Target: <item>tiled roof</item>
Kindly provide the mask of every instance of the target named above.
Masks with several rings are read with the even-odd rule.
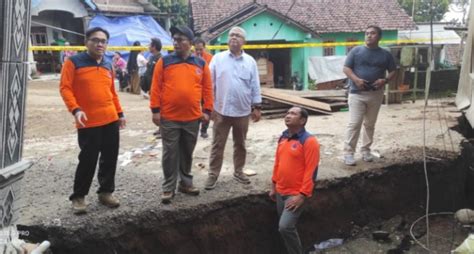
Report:
[[[254,3],[266,7],[271,10],[286,16],[290,19],[306,27],[310,30],[315,33],[350,32],[357,32],[364,31],[368,25],[377,25],[386,30],[407,30],[415,28],[415,24],[412,20],[397,3],[397,0],[298,0],[288,13],[293,1],[287,0],[191,0],[191,8],[193,19],[194,30],[198,33],[202,33],[212,28],[217,24],[231,17],[241,9]],[[236,20],[237,23],[242,20]]]

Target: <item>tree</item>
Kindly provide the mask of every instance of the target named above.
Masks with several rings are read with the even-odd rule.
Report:
[[[175,14],[175,16],[172,16],[171,21],[171,25],[174,26],[183,25],[187,25],[188,23],[188,15],[189,17],[188,8],[188,1],[186,0],[152,0],[151,2],[163,13]],[[159,21],[164,22],[164,19]]]
[[[438,21],[442,20],[444,15],[448,10],[450,2],[449,0],[403,0],[398,0],[398,2],[402,8],[406,11],[408,15],[413,16],[413,7],[414,7],[414,22],[427,22],[431,20],[430,13],[430,7],[431,1],[433,1],[433,21]],[[415,1],[415,6],[412,5],[414,1]]]

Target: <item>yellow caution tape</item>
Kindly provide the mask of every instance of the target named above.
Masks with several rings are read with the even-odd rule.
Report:
[[[243,46],[244,49],[270,49],[293,48],[320,47],[352,46],[362,45],[365,43],[362,41],[357,41],[355,42],[329,42],[307,43],[297,43],[275,44],[248,44]],[[77,51],[82,51],[86,50],[86,46],[31,46],[30,49],[32,51],[62,51],[66,50]],[[380,44],[385,45],[398,45],[419,43],[423,42],[424,43],[430,42],[430,39],[418,39],[416,40],[384,40],[380,41]],[[106,48],[109,51],[139,51],[148,50],[148,46],[110,46]],[[209,45],[205,47],[210,50],[224,50],[228,48],[228,45]],[[459,38],[442,38],[438,39],[434,39],[433,42],[440,41],[457,39]],[[163,46],[163,50],[173,50],[173,46]]]

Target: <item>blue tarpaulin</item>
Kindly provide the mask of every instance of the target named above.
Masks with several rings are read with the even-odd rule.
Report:
[[[89,22],[89,28],[96,27],[101,27],[105,29],[110,33],[109,46],[131,46],[136,41],[140,41],[141,45],[149,45],[151,38],[155,37],[160,39],[163,45],[172,45],[172,39],[170,35],[150,16],[141,15],[133,16],[109,18],[101,15],[97,15]],[[128,58],[128,54],[122,51],[124,58]]]

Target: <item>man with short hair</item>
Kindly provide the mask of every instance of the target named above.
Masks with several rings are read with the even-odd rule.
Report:
[[[213,108],[213,98],[210,72],[208,66],[204,60],[191,54],[191,48],[194,35],[189,27],[184,26],[170,28],[173,38],[174,52],[161,58],[155,66],[150,94],[150,106],[152,113],[152,122],[161,127],[163,149],[162,164],[164,174],[163,191],[161,196],[162,202],[166,204],[170,203],[174,195],[179,175],[180,181],[177,191],[190,195],[199,195],[199,190],[193,186],[191,171],[192,161],[192,155],[196,144],[200,121],[208,121]],[[204,102],[201,108],[201,101]]]
[[[95,171],[98,159],[99,163],[98,179],[99,183],[98,196],[100,203],[112,208],[120,206],[119,200],[111,194],[114,192],[116,166],[119,148],[119,128],[124,128],[126,123],[120,103],[114,87],[114,74],[112,63],[104,57],[109,37],[109,33],[105,29],[96,26],[86,32],[86,45],[87,51],[75,55],[66,60],[61,73],[60,90],[61,95],[68,109],[74,116],[78,133],[78,140],[80,149],[79,160],[74,181],[73,193],[69,198],[72,202],[72,206],[75,214],[86,213],[85,197],[88,193]]]
[[[200,57],[205,60],[207,64],[211,64],[210,63],[212,59],[212,54],[208,53],[205,48],[206,44],[204,40],[201,38],[196,38],[194,41],[194,54],[199,57]],[[204,120],[201,124],[201,137],[204,138],[208,138],[207,130],[209,126],[209,122],[204,122]]]
[[[141,80],[141,87],[142,91],[146,94],[144,96],[148,98],[149,96],[149,91],[151,86],[153,74],[154,69],[155,65],[162,56],[161,54],[162,44],[160,39],[156,38],[152,38],[149,46],[149,50],[151,54],[146,65],[146,70]]]
[[[234,163],[234,179],[243,184],[249,184],[251,180],[243,173],[243,169],[246,159],[246,149],[245,142],[249,124],[249,116],[255,122],[259,121],[261,116],[261,105],[260,84],[256,61],[249,55],[244,52],[242,48],[245,43],[246,31],[239,27],[234,27],[230,29],[228,43],[230,49],[214,55],[210,65],[215,95],[214,109],[215,111],[213,129],[213,138],[210,159],[209,175],[205,185],[205,189],[210,190],[214,189],[223,164],[223,157],[225,146],[230,129],[232,128],[234,147],[233,159]]]
[[[272,178],[272,187],[269,195],[271,199],[277,203],[277,210],[279,218],[279,231],[289,254],[302,254],[303,250],[296,226],[297,221],[302,212],[304,201],[312,196],[318,168],[320,155],[320,146],[316,138],[304,129],[308,119],[308,112],[304,109],[300,107],[292,107],[287,113],[284,120],[288,129],[283,132],[278,142]]]
[[[344,164],[352,166],[356,164],[354,156],[362,125],[363,123],[362,144],[361,150],[363,160],[367,162],[373,161],[373,156],[370,149],[373,142],[374,131],[378,113],[384,97],[383,88],[386,83],[395,76],[396,65],[393,57],[390,52],[379,47],[379,42],[382,37],[382,31],[380,27],[374,26],[370,26],[366,29],[365,36],[365,45],[355,47],[349,52],[344,65],[343,71],[349,79],[350,88],[348,102],[350,119],[346,131],[346,135],[344,145]]]

